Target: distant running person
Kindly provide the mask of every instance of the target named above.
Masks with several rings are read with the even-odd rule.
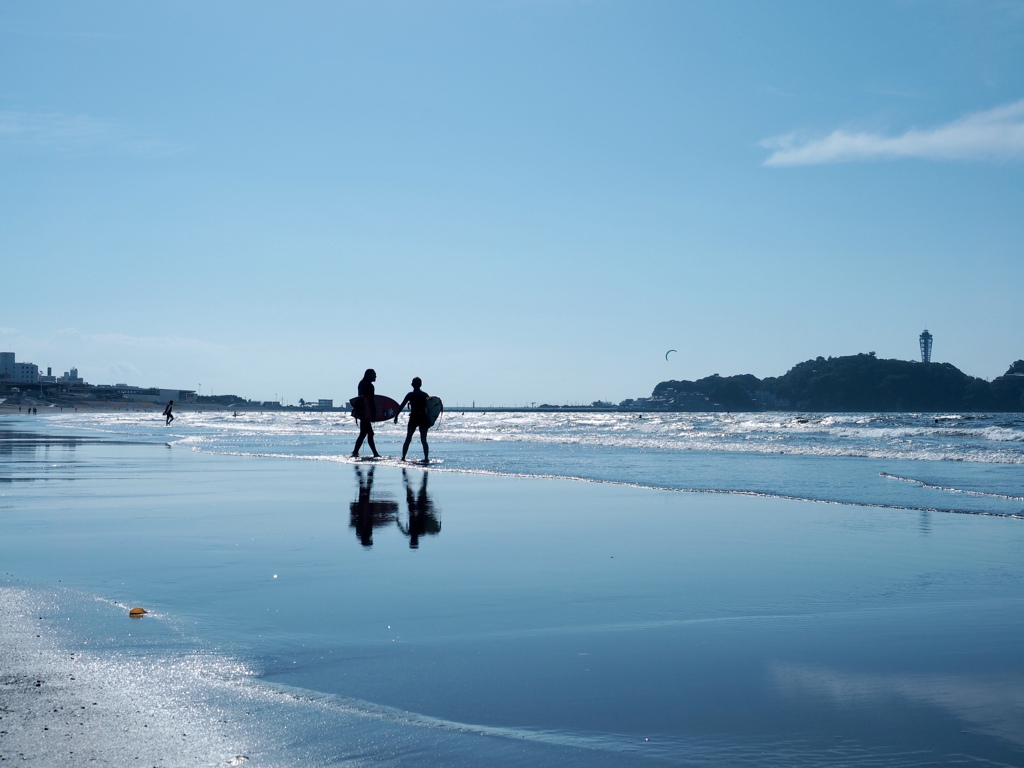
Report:
[[[375,458],[379,458],[380,455],[375,447],[372,423],[376,416],[375,399],[375,389],[373,383],[377,377],[375,372],[372,368],[366,370],[363,377],[358,386],[358,394],[362,401],[362,412],[359,418],[360,431],[351,457],[358,457],[364,438],[370,447]]]
[[[413,390],[406,395],[399,408],[394,420],[396,424],[399,416],[407,403],[410,407],[410,416],[408,424],[407,436],[402,448],[402,460],[405,461],[415,430],[419,429],[424,456],[424,463],[429,463],[429,450],[426,436],[430,426],[426,410],[426,402],[429,396],[426,392],[421,390],[422,380],[418,377],[414,377],[411,383]]]
[[[173,404],[174,400],[170,400],[164,410],[163,414],[166,418],[165,426],[169,425],[175,418],[172,411]]]

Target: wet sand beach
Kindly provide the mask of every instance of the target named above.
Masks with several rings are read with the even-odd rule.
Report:
[[[567,480],[482,476],[411,466],[205,455],[159,441],[131,441],[47,427],[44,418],[3,417],[0,428],[0,758],[29,765],[570,765],[1023,765],[1024,749],[1024,525],[1019,520],[708,494],[691,494]],[[127,616],[135,604],[151,611],[139,621]]]

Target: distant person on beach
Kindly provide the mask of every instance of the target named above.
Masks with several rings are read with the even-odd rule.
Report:
[[[429,450],[426,435],[430,427],[426,409],[426,402],[429,396],[426,392],[421,390],[422,380],[418,377],[414,377],[411,383],[413,390],[407,394],[400,405],[394,420],[397,425],[398,417],[407,403],[410,407],[410,414],[406,438],[402,450],[402,460],[405,461],[414,433],[418,428],[424,455],[424,463],[429,463]]]
[[[372,368],[366,370],[363,377],[358,386],[358,394],[361,399],[361,413],[359,417],[360,431],[351,457],[358,457],[364,438],[372,451],[374,457],[378,459],[380,455],[375,447],[372,423],[376,416],[375,403],[375,389],[373,383],[377,377],[375,372]]]
[[[170,400],[164,410],[163,414],[166,418],[165,426],[170,424],[175,418],[172,411],[174,401]]]

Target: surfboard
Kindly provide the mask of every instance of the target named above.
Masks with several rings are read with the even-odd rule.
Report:
[[[443,404],[440,398],[435,396],[432,396],[427,398],[425,405],[427,418],[429,426],[433,426],[443,411]]]
[[[398,412],[398,403],[390,397],[379,395],[375,395],[374,399],[376,416],[371,420],[377,422],[386,421],[395,417]],[[363,400],[362,396],[356,396],[349,401],[352,407],[352,417],[358,419],[363,419]]]

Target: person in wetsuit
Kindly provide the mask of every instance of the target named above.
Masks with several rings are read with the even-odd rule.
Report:
[[[413,390],[406,395],[399,408],[394,420],[397,424],[398,416],[408,403],[410,408],[410,416],[408,424],[407,436],[402,448],[402,460],[405,460],[415,430],[419,429],[424,456],[424,463],[429,463],[429,450],[426,437],[427,432],[430,427],[426,411],[426,402],[429,395],[421,389],[422,382],[419,377],[414,377],[411,382]]]
[[[375,403],[375,389],[373,383],[377,377],[375,372],[372,368],[366,370],[363,377],[358,386],[358,394],[362,401],[362,412],[359,417],[360,431],[351,457],[358,457],[364,438],[370,447],[375,458],[379,458],[380,455],[375,447],[372,423],[376,416]]]
[[[164,410],[163,414],[166,417],[165,426],[170,424],[175,418],[172,411],[174,401],[170,400]]]

